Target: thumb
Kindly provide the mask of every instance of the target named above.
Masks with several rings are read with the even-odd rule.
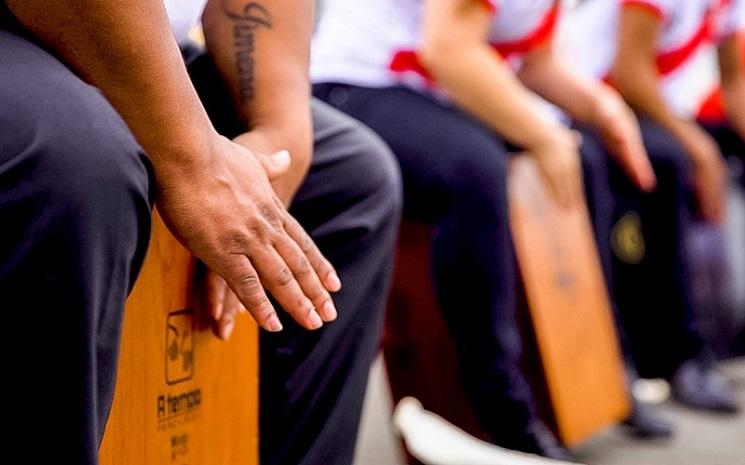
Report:
[[[290,166],[291,160],[289,151],[285,150],[281,150],[270,155],[259,154],[258,158],[262,166],[265,170],[269,179],[272,181],[280,177],[286,173]]]

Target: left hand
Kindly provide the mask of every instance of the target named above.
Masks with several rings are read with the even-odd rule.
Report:
[[[268,130],[256,129],[237,136],[233,141],[248,148],[258,155],[274,153],[281,150],[289,150],[292,158],[290,165],[280,176],[273,176],[268,172],[274,191],[287,208],[304,180],[310,167],[312,152],[312,142],[308,140],[305,147],[302,143],[289,144],[285,137],[280,137]],[[305,142],[305,138],[297,136],[286,138],[292,141],[301,141]],[[276,131],[283,135],[286,131]],[[268,164],[262,162],[266,169]],[[308,132],[302,129],[303,133]]]
[[[650,192],[656,187],[656,178],[641,137],[639,124],[631,109],[625,104],[621,98],[613,93],[609,92],[599,99],[594,114],[595,125],[599,130],[603,140],[634,184],[645,192]]]

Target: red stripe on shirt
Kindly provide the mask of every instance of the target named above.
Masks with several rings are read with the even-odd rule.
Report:
[[[670,74],[688,61],[701,46],[713,40],[715,33],[714,14],[710,11],[705,14],[705,16],[697,32],[691,37],[687,43],[672,51],[657,55],[657,64],[658,70],[661,75],[665,76]]]
[[[389,65],[389,69],[394,72],[400,73],[409,72],[413,72],[419,75],[426,81],[427,85],[433,85],[434,81],[432,77],[425,67],[421,63],[415,51],[411,50],[400,50],[395,53]]]
[[[718,86],[706,99],[701,106],[698,112],[697,119],[705,122],[709,122],[713,123],[726,121],[721,90]]]
[[[514,42],[498,43],[491,43],[495,50],[503,57],[508,57],[512,55],[526,53],[538,46],[543,44],[552,39],[557,25],[560,11],[560,4],[557,0],[553,5],[546,13],[538,25],[532,32],[522,39]]]

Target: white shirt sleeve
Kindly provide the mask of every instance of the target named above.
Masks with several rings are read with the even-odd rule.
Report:
[[[745,0],[731,0],[730,4],[723,10],[720,20],[719,27],[719,35],[720,39],[725,39],[741,31],[745,31]]]

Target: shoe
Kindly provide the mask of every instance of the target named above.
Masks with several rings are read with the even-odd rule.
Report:
[[[496,443],[500,446],[509,449],[532,454],[555,460],[569,462],[576,462],[577,458],[568,449],[561,445],[551,430],[541,420],[533,420],[524,431],[516,433],[509,438],[497,438]]]
[[[663,417],[652,407],[646,404],[640,402],[632,397],[631,413],[623,422],[629,434],[637,438],[646,439],[668,439],[672,437],[674,431],[672,423]]]
[[[671,382],[671,389],[674,398],[683,405],[696,409],[719,413],[737,413],[739,409],[731,382],[722,374],[715,369],[714,364],[699,360],[690,360],[683,363],[676,372]]]
[[[530,431],[530,436],[535,445],[535,451],[526,450],[526,452],[532,452],[544,457],[556,460],[571,462],[576,462],[577,458],[568,449],[561,445],[550,429],[542,421],[535,421],[531,424]]]

